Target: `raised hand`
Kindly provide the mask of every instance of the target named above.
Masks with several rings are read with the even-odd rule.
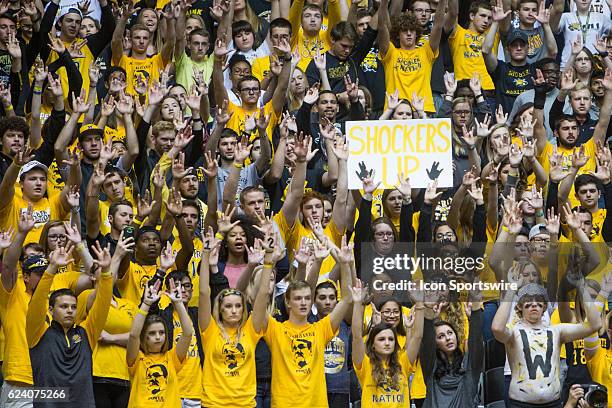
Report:
[[[560,229],[560,219],[559,214],[555,215],[553,207],[547,210],[547,217],[545,221],[546,226],[547,230],[551,237],[555,236],[556,237],[558,236]]]
[[[435,180],[427,186],[424,197],[424,203],[431,205],[432,205],[434,201],[438,199],[442,194],[442,192],[437,192],[437,188],[438,182],[436,178]]]
[[[317,83],[311,87],[307,90],[306,94],[304,97],[304,102],[311,105],[315,104],[318,101],[319,97],[319,84]]]
[[[223,33],[217,40],[215,43],[214,52],[215,57],[220,58],[224,58],[229,52],[227,45],[226,37]]]
[[[358,96],[358,91],[359,79],[357,78],[355,82],[352,82],[352,81],[349,75],[344,76],[344,82],[346,90],[348,96],[350,101],[354,103],[358,101],[359,97]]]
[[[513,143],[510,147],[509,156],[509,161],[511,166],[517,168],[520,164],[522,160],[523,156],[523,150],[517,144]]]
[[[467,190],[467,192],[472,198],[476,203],[478,205],[483,205],[484,203],[483,191],[483,187],[481,183],[475,183],[473,184],[472,184],[471,188]]]
[[[404,174],[403,172],[398,175],[398,185],[395,186],[395,189],[399,191],[402,195],[403,199],[407,199],[411,197],[411,188],[409,176],[404,178]]]
[[[12,242],[13,228],[11,227],[10,226],[8,230],[0,230],[0,252],[7,248],[9,248]]]
[[[183,205],[182,204],[182,199],[180,193],[177,188],[172,188],[170,192],[166,206],[167,211],[172,215],[176,217],[180,216],[182,212]]]
[[[32,203],[28,203],[28,207],[27,207],[26,211],[22,211],[19,216],[17,227],[18,231],[21,232],[26,233],[33,229],[35,225],[35,221],[33,217],[33,207]]]
[[[247,254],[248,264],[255,266],[261,264],[264,260],[265,251],[263,247],[263,243],[261,239],[256,238],[254,242],[254,247],[247,247]]]
[[[584,166],[588,162],[589,158],[589,156],[587,156],[585,152],[584,145],[582,145],[578,148],[574,148],[572,155],[572,167],[576,169],[579,169]]]
[[[322,50],[317,47],[316,52],[313,58],[316,67],[320,72],[326,70],[326,57],[325,53],[320,52]]]
[[[357,175],[359,179],[363,181],[364,178],[372,177],[373,171],[374,170],[368,170],[366,165],[363,161],[358,163],[359,171],[356,171],[356,175]]]
[[[232,228],[240,224],[239,220],[232,222],[232,218],[235,212],[235,206],[233,209],[229,204],[224,213],[219,217],[218,224],[218,231],[221,235],[226,236]]]
[[[113,96],[109,94],[107,98],[106,99],[102,101],[100,114],[104,117],[108,117],[112,115],[115,110],[116,106],[115,100]]]
[[[217,176],[218,172],[218,165],[217,161],[213,158],[212,153],[213,152],[207,151],[204,154],[204,163],[206,167],[203,168],[203,172],[205,173],[208,178],[214,178]]]
[[[575,87],[578,83],[580,79],[574,79],[574,71],[572,70],[568,70],[568,71],[563,74],[562,73],[560,84],[560,90],[565,94],[569,94]]]
[[[19,59],[23,56],[22,55],[20,44],[16,37],[16,35],[12,33],[9,33],[6,44],[7,50],[10,55],[13,59]]]
[[[146,284],[142,302],[149,307],[153,305],[154,303],[158,302],[161,297],[160,289],[162,281],[158,280],[152,285]]]
[[[387,99],[387,108],[391,110],[394,110],[400,105],[399,92],[397,88],[393,94],[386,93]]]
[[[159,262],[160,268],[166,271],[170,269],[174,265],[176,258],[176,252],[172,250],[172,245],[167,241],[166,245],[160,255],[160,260]]]
[[[363,188],[364,192],[366,195],[368,194],[372,195],[378,188],[381,183],[382,182],[375,183],[373,178],[375,174],[374,170],[371,170],[369,176],[362,179]]]
[[[85,56],[83,52],[83,49],[87,43],[87,39],[83,39],[85,40],[78,41],[74,41],[68,48],[68,50],[72,58],[75,59],[85,58]]]
[[[348,142],[342,137],[336,139],[336,143],[332,146],[332,150],[336,156],[339,160],[347,161],[349,156]]]
[[[91,104],[87,102],[85,89],[81,89],[81,91],[79,97],[76,97],[73,92],[72,98],[73,104],[72,103],[73,111],[73,112],[81,114],[87,112],[89,109]]]
[[[414,110],[420,113],[425,111],[424,110],[425,103],[423,97],[416,94],[418,93],[414,92],[412,94],[411,102],[410,100],[412,106]]]
[[[498,105],[498,107],[495,114],[496,119],[496,123],[498,124],[502,123],[506,123],[508,118],[508,114],[504,112],[502,105]]]
[[[59,76],[56,79],[51,72],[48,75],[48,87],[51,91],[54,96],[57,97],[62,97],[63,99],[63,90]]]
[[[541,2],[539,8],[538,13],[535,17],[538,22],[543,26],[549,24],[550,18],[550,9],[546,9],[546,2]]]
[[[557,146],[553,146],[553,151],[549,157],[549,174],[550,180],[557,183],[561,182],[564,178],[568,176],[568,173],[564,171],[562,163],[564,157],[557,150]]]
[[[151,200],[151,194],[149,190],[150,189],[146,189],[143,195],[137,195],[137,219],[143,220],[151,214],[153,205],[156,202]],[[161,187],[155,186],[157,189]]]
[[[99,270],[103,272],[108,271],[111,263],[112,259],[110,252],[110,248],[108,245],[104,248],[101,247],[99,242],[96,242],[95,245],[91,246],[91,251],[94,258],[93,262],[94,268]]]
[[[469,86],[472,91],[474,95],[478,95],[482,93],[481,79],[480,74],[475,72],[471,78],[470,79]]]
[[[132,115],[134,111],[134,102],[133,97],[122,92],[121,91],[119,100],[116,105],[117,111],[122,115]]]
[[[455,93],[457,88],[457,82],[454,77],[454,74],[449,72],[445,72],[444,77],[444,81],[446,92],[446,94],[450,96],[454,96]]]
[[[326,237],[325,241],[316,240],[314,244],[314,255],[315,259],[321,262],[329,256],[332,248],[333,244],[331,244],[329,238]]]
[[[572,211],[570,203],[566,202],[562,208],[563,213],[566,222],[570,229],[574,230],[578,230],[581,226],[581,222],[578,215],[578,211]]]
[[[69,221],[64,221],[64,227],[66,232],[66,236],[69,241],[76,245],[77,245],[82,242],[80,231],[75,227],[71,225]]]
[[[492,18],[494,22],[500,22],[507,18],[513,10],[504,11],[503,4],[501,0],[497,0],[497,5],[492,7]]]
[[[193,169],[192,167],[185,169],[185,154],[181,151],[174,160],[172,166],[172,174],[174,179],[179,180],[183,179],[186,175],[190,173]]]
[[[475,118],[476,128],[476,135],[479,137],[483,138],[489,136],[490,132],[491,118],[489,114],[486,114],[482,122],[479,122],[477,118]]]
[[[477,139],[478,139],[476,135],[474,135],[472,131],[467,129],[467,128],[464,123],[462,130],[463,128],[462,137],[466,145],[469,149],[473,149],[476,147]]]
[[[303,237],[300,243],[298,250],[294,250],[294,258],[298,263],[303,264],[307,264],[313,254],[312,253],[310,246],[306,237]]]
[[[354,286],[349,288],[351,295],[353,303],[363,303],[367,295],[367,289],[359,279],[358,278],[354,284]]]
[[[73,260],[72,255],[73,248],[69,248],[68,251],[65,247],[59,246],[49,254],[49,263],[57,267],[64,267],[75,261]]]
[[[499,171],[501,167],[501,163],[496,166],[491,166],[490,172],[489,173],[485,178],[490,184],[494,184],[498,183],[499,173]]]

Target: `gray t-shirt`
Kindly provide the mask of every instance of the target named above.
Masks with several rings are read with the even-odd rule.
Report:
[[[239,206],[239,202],[238,200],[240,192],[245,188],[251,186],[258,186],[261,182],[261,177],[257,173],[256,165],[253,163],[242,168],[240,175],[236,197],[236,202]],[[219,167],[218,171],[217,180],[218,202],[218,208],[221,209],[223,204],[223,191],[226,181],[230,175],[230,171]]]
[[[511,26],[508,31],[508,35],[509,37],[513,31],[521,31],[528,35],[528,41],[527,60],[528,64],[532,64],[548,56],[548,51],[544,36],[544,30],[542,26],[537,27],[532,30],[526,30]],[[510,56],[506,51],[506,61],[510,61]]]

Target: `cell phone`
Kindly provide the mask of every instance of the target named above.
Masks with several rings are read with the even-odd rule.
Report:
[[[123,228],[123,239],[126,240],[129,238],[134,238],[134,234],[135,230],[133,226],[128,225]]]

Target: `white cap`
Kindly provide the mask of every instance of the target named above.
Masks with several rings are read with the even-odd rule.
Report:
[[[27,173],[34,169],[38,169],[37,168],[42,170],[46,173],[48,173],[48,167],[39,161],[33,160],[24,165],[20,170],[18,175],[21,180],[25,175]]]

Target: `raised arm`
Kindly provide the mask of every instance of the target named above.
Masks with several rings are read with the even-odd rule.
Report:
[[[120,61],[123,56],[124,49],[123,48],[123,38],[127,25],[129,18],[133,13],[134,3],[130,1],[126,1],[121,8],[121,16],[117,24],[113,33],[111,43],[112,61],[113,65],[118,66]]]
[[[586,315],[586,320],[580,323],[570,324],[564,324],[560,326],[560,341],[563,343],[571,342],[580,339],[584,338],[599,330],[602,326],[601,315],[588,290],[588,287],[585,283],[583,277],[577,282],[577,287],[581,292]]]
[[[2,257],[2,267],[0,276],[2,284],[6,292],[12,292],[18,278],[18,273],[17,264],[22,252],[22,248],[28,233],[35,225],[33,217],[33,208],[30,203],[26,211],[20,213],[16,233],[11,242],[10,237],[10,231],[4,231],[2,234],[2,241],[8,243],[8,246],[5,250]]]
[[[504,344],[509,344],[512,339],[512,331],[506,326],[512,310],[513,301],[516,291],[512,289],[510,289],[505,292],[492,322],[491,329],[495,339]]]
[[[292,71],[291,66],[291,61],[292,57],[290,44],[287,40],[283,39],[279,45],[274,47],[276,55],[284,59],[283,67],[278,77],[277,84],[271,100],[273,109],[278,116],[282,111],[286,101],[286,97],[290,79],[290,75]]]
[[[208,231],[202,234],[203,247],[202,250],[202,259],[200,265],[199,296],[199,301],[198,318],[200,331],[205,331],[210,323],[212,316],[212,314],[210,280],[210,262],[211,252],[214,251],[218,253],[218,246],[220,245],[221,241],[215,238],[212,227],[209,227]]]
[[[425,307],[422,299],[418,299],[415,303],[411,311],[410,321],[411,320],[412,328],[409,328],[410,335],[407,339],[406,344],[406,354],[411,364],[415,363],[418,357],[423,337],[424,323],[424,311]]]
[[[352,338],[352,361],[355,366],[361,366],[365,353],[365,347],[363,337],[363,319],[364,309],[363,302],[367,293],[366,288],[363,287],[361,281],[357,280],[351,289],[351,293],[353,304],[353,308],[351,328]]]
[[[565,2],[564,0],[554,0],[552,7],[550,11],[549,23],[551,28],[553,32],[558,32],[559,28],[559,23],[564,10]]]
[[[340,231],[344,231],[346,228],[346,209],[348,197],[348,180],[347,163],[349,152],[348,147],[348,143],[339,138],[336,145],[331,148],[338,159],[338,178],[336,191],[336,198],[334,202],[332,213],[332,220]]]
[[[436,11],[434,16],[434,20],[432,28],[429,39],[429,44],[435,55],[439,47],[443,29],[445,21],[445,17],[447,2],[449,0],[440,0],[437,6]]]
[[[334,332],[338,329],[344,317],[349,310],[352,299],[349,288],[351,287],[351,268],[353,245],[347,245],[347,240],[345,235],[342,236],[342,244],[340,250],[332,249],[337,252],[337,256],[340,262],[341,280],[340,284],[341,290],[341,299],[329,316],[331,325]]]
[[[138,312],[133,319],[126,348],[126,360],[128,367],[132,367],[135,363],[140,350],[140,336],[147,315],[148,315],[150,307],[160,299],[160,295],[159,291],[161,286],[161,280],[157,280],[153,286],[146,285],[145,287],[143,299]]]
[[[275,238],[271,235],[264,238],[265,252],[263,269],[259,281],[259,285],[253,307],[252,318],[253,327],[257,333],[266,332],[268,321],[270,317],[267,312],[268,300],[270,299],[269,286],[270,278],[274,264],[274,252]]]
[[[166,294],[170,299],[176,312],[177,312],[182,329],[182,333],[176,344],[175,351],[179,361],[184,361],[187,355],[194,331],[193,324],[185,306],[183,302],[180,289],[175,286],[174,280],[170,279],[169,283],[170,289]]]
[[[447,34],[451,34],[454,32],[455,28],[458,23],[458,0],[448,0],[448,7],[447,12],[445,16],[444,27],[444,32]]]
[[[379,54],[381,59],[384,59],[389,49],[390,39],[390,34],[389,30],[390,24],[390,18],[388,8],[388,0],[381,0],[380,5],[378,11],[378,34]],[[451,0],[452,2],[457,0]]]
[[[299,206],[304,193],[304,185],[306,174],[306,168],[308,160],[308,155],[310,151],[312,140],[310,136],[305,137],[301,134],[296,138],[294,152],[296,155],[296,165],[290,185],[287,193],[286,198],[281,210],[289,227],[293,226],[298,215],[299,211]]]
[[[227,48],[226,36],[222,35],[216,41],[214,49],[214,63],[212,75],[212,82],[214,93],[215,104],[218,106],[229,100],[227,90],[224,85],[223,70],[224,60],[229,52]]]
[[[73,251],[66,252],[63,247],[59,247],[49,255],[49,264],[45,272],[39,282],[30,301],[26,317],[26,336],[29,348],[36,346],[44,334],[48,326],[46,323],[48,299],[50,289],[55,275],[60,267],[66,266],[72,262],[71,253]]]
[[[85,329],[87,334],[90,346],[94,349],[98,342],[98,340],[106,322],[111,304],[113,285],[113,280],[110,272],[111,256],[109,247],[102,249],[98,242],[97,245],[91,248],[97,258],[93,261],[94,265],[95,274],[99,274],[100,278],[97,286],[95,299],[86,319],[82,325]]]
[[[603,144],[606,140],[608,127],[612,113],[612,70],[607,68],[604,76],[603,83],[605,90],[604,100],[600,110],[600,115],[593,134],[593,140],[597,143],[599,142]]]

